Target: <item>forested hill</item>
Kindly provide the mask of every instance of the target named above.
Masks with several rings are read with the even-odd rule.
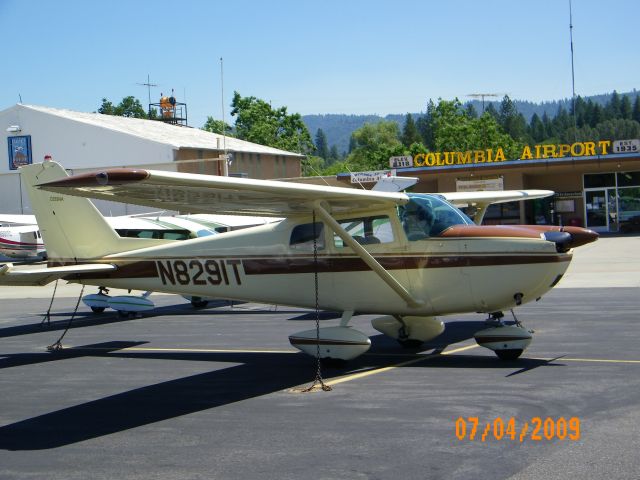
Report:
[[[402,127],[405,121],[406,113],[390,114],[384,117],[377,115],[355,115],[341,114],[307,115],[302,117],[313,138],[319,128],[326,134],[328,146],[336,145],[339,153],[348,152],[351,133],[361,127],[366,123],[375,123],[382,120],[395,121]],[[536,103],[520,100],[512,101],[528,123],[535,112],[541,118],[545,112],[549,117],[554,117],[561,106],[567,111],[571,111],[571,98],[566,99]],[[582,97],[585,101],[590,100],[603,106],[611,99],[611,93]],[[619,93],[620,96],[629,96],[632,104],[640,92],[635,89],[631,92]],[[472,104],[478,113],[482,113],[482,101],[474,100],[464,104]],[[485,109],[491,102],[497,111],[500,107],[500,100],[492,102],[485,101]],[[408,112],[416,119],[425,112]]]

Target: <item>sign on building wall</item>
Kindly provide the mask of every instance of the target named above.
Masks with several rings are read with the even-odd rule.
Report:
[[[389,162],[390,168],[409,168],[413,167],[413,157],[409,155],[410,156],[393,156],[389,158]]]
[[[460,192],[483,191],[500,191],[504,190],[503,180],[502,176],[497,178],[478,179],[468,180],[456,180],[456,191]]]
[[[27,136],[22,136],[8,137],[9,169],[12,170],[16,170],[21,166],[32,164],[31,139],[31,135]]]
[[[613,151],[616,153],[624,153],[629,152],[636,153],[640,152],[640,139],[632,139],[628,140],[618,140],[613,142]]]
[[[358,172],[351,173],[350,177],[351,183],[370,183],[379,181],[383,176],[393,175],[391,174],[395,173],[391,170],[382,170],[378,171]]]

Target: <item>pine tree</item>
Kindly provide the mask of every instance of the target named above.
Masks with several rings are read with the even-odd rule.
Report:
[[[490,101],[485,109],[485,113],[487,113],[491,115],[496,121],[499,121],[499,116],[498,112],[493,104]]]
[[[328,157],[328,145],[326,136],[323,130],[319,128],[316,133],[315,140],[315,145],[316,151],[316,155],[326,160]]]
[[[625,95],[622,99],[621,101],[620,108],[620,118],[627,120],[632,119],[632,107],[631,102],[628,96]]]
[[[405,123],[402,131],[401,138],[402,143],[406,148],[410,147],[413,143],[417,143],[421,141],[421,139],[411,114],[407,112],[405,119]]]
[[[470,101],[466,106],[465,111],[468,117],[473,119],[478,118],[478,114],[477,111],[474,106]]]
[[[535,142],[542,142],[546,137],[545,127],[544,124],[538,115],[534,113],[531,119],[529,130],[530,135]]]
[[[619,94],[614,90],[608,103],[605,108],[605,119],[610,120],[608,119],[613,119],[620,118],[621,106],[621,100]]]
[[[338,152],[337,145],[333,144],[330,149],[328,154],[328,158],[327,160],[329,165],[334,163],[340,160],[340,156]]]
[[[640,122],[640,95],[637,95],[635,99],[632,114],[632,119],[638,122]]]

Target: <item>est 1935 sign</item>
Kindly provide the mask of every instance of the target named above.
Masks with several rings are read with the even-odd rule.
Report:
[[[640,153],[640,139],[631,139],[629,140],[618,140],[613,142],[613,153],[627,153],[629,152],[634,153]]]

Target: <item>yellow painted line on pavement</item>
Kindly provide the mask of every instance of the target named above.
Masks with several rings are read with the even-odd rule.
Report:
[[[389,371],[398,368],[410,365],[429,359],[439,357],[442,355],[448,355],[479,347],[479,345],[471,345],[440,353],[425,355],[418,355],[419,358],[416,358],[395,364],[386,367],[382,367],[341,377],[328,381],[324,381],[325,385],[331,386],[342,383]]]
[[[297,350],[255,349],[208,349],[186,348],[165,348],[143,347],[127,347],[119,349],[116,349],[104,347],[86,347],[79,346],[77,347],[65,347],[68,348],[76,348],[84,350],[110,351],[129,352],[174,352],[197,353],[291,353],[291,354],[300,352]]]
[[[553,360],[559,362],[563,361],[576,362],[603,363],[611,363],[636,364],[640,364],[640,360],[626,360],[604,359],[595,359],[573,358],[567,358],[561,357]],[[553,359],[537,358],[532,358],[532,359],[549,361]]]

